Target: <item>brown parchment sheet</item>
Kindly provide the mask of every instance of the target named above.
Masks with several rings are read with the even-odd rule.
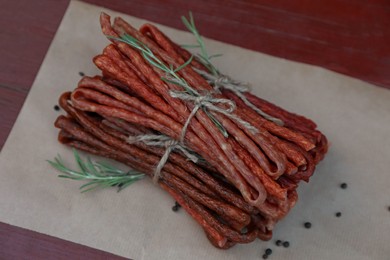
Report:
[[[57,178],[58,172],[45,161],[60,154],[65,161],[72,164],[73,160],[72,150],[56,142],[58,130],[52,124],[61,112],[54,111],[53,107],[62,92],[73,90],[80,78],[79,71],[91,76],[99,73],[91,61],[109,42],[100,32],[99,15],[102,10],[113,16],[119,15],[136,27],[144,24],[144,20],[76,1],[71,2],[12,131],[0,155],[0,221],[135,259],[260,259],[266,247],[274,248],[271,259],[390,259],[390,213],[387,209],[390,203],[390,91],[338,74],[317,67],[284,60],[208,39],[204,39],[210,53],[224,53],[222,57],[215,59],[218,68],[235,79],[250,82],[254,93],[287,109],[313,119],[327,136],[331,144],[330,150],[324,161],[320,163],[309,184],[300,185],[298,204],[283,221],[279,223],[274,231],[274,239],[269,242],[256,241],[250,244],[237,246],[226,251],[216,249],[208,241],[201,228],[184,210],[174,213],[171,209],[175,202],[168,194],[145,179],[136,183],[118,194],[114,188],[81,194],[77,188],[83,183]],[[158,25],[165,32],[178,43],[187,44],[194,43],[194,38],[189,33]],[[275,239],[289,240],[290,248],[277,248],[274,244]],[[313,222],[311,229],[302,228],[305,221]],[[343,182],[349,183],[345,191],[338,186]],[[334,217],[337,211],[343,212],[340,218]]]

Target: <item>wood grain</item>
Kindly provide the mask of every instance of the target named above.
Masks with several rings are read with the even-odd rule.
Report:
[[[69,0],[42,0],[38,1],[22,0],[16,1],[4,0],[0,0],[0,68],[0,149],[1,149],[16,119],[40,66],[68,5]]]
[[[36,232],[21,228],[17,228],[0,222],[0,259],[4,260],[7,259],[46,259],[44,260],[53,259],[59,260],[78,259],[88,259],[101,260],[105,259],[120,260],[126,259],[121,257],[105,252],[71,242],[63,240]]]
[[[197,26],[202,34],[211,38],[272,55],[288,59],[316,65],[323,67],[367,81],[380,86],[390,87],[390,1],[357,1],[338,0],[318,1],[307,0],[293,1],[270,1],[266,0],[244,1],[212,1],[208,0],[188,1],[168,0],[170,1],[149,0],[146,5],[144,0],[123,1],[85,0],[87,2],[98,4],[119,11],[177,28],[185,29],[179,18],[180,15],[186,15],[191,10],[196,18]]]
[[[131,0],[85,0],[85,1],[173,27],[184,29],[178,16],[187,14],[191,10],[196,18],[197,25],[203,35],[218,40],[283,58],[315,65],[358,78],[379,86],[390,88],[390,0],[369,1],[341,0],[314,1],[310,0],[275,0],[271,1],[261,0],[206,0],[190,1],[168,0]],[[20,0],[16,1],[0,0],[0,150],[12,127],[68,5],[70,0]],[[0,259],[120,259],[118,257],[93,249],[17,227],[0,223]]]

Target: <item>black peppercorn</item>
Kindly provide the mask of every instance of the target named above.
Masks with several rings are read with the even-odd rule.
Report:
[[[337,216],[335,217],[340,217],[342,215],[341,212],[337,212],[335,215]]]
[[[265,250],[265,254],[267,255],[271,255],[272,253],[272,249],[268,248]]]
[[[286,249],[287,248],[291,245],[290,244],[288,241],[284,241],[286,242],[283,242],[283,245]]]
[[[172,208],[172,211],[177,212],[181,206],[178,202],[175,202],[175,204]]]
[[[282,241],[281,240],[277,240],[275,244],[277,245],[275,246],[281,246],[282,245]]]
[[[263,254],[262,258],[265,259],[269,258],[268,257],[268,255],[267,254]]]
[[[57,105],[55,105],[54,108],[55,111],[59,111],[60,109],[61,108]]]
[[[305,228],[310,229],[312,225],[310,222],[305,222],[304,225]]]
[[[339,186],[343,189],[346,189],[347,187],[347,183],[343,183]]]
[[[82,77],[86,75],[82,72],[79,72],[79,75]]]

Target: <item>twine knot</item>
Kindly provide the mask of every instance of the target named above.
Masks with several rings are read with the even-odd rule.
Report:
[[[278,125],[283,126],[284,124],[282,120],[274,117],[266,113],[256,106],[249,101],[243,93],[250,91],[250,87],[248,83],[245,83],[231,79],[230,77],[222,74],[216,76],[199,69],[193,67],[193,69],[205,79],[209,84],[213,86],[216,91],[220,91],[221,88],[223,88],[231,91],[237,96],[249,107],[266,119],[273,122]]]
[[[174,147],[178,145],[180,145],[180,144],[177,140],[171,139],[169,140],[167,140],[164,145],[164,147],[168,148],[168,147],[172,146]]]
[[[164,135],[157,135],[147,134],[145,135],[129,136],[127,140],[128,143],[133,144],[138,142],[142,142],[147,145],[152,146],[162,147],[166,148],[166,149],[157,166],[156,167],[153,177],[153,183],[157,183],[160,177],[162,169],[166,163],[168,159],[171,152],[176,149],[180,151],[190,160],[195,163],[197,163],[200,157],[197,155],[183,144],[180,142],[168,136]]]
[[[243,120],[239,117],[231,113],[236,109],[236,105],[234,101],[228,99],[216,98],[211,95],[212,93],[209,92],[204,95],[195,96],[191,93],[188,93],[184,91],[170,91],[170,95],[175,98],[178,98],[185,101],[192,101],[195,105],[185,123],[182,130],[180,138],[180,142],[184,141],[185,134],[191,120],[195,115],[200,108],[204,109],[205,112],[211,114],[214,112],[222,114],[233,120],[237,122],[254,133],[259,132],[256,128],[249,123]],[[220,104],[225,105],[226,108],[219,107]],[[228,134],[224,134],[226,138]]]
[[[214,89],[217,91],[219,91],[219,88],[222,87],[223,87],[223,85],[228,83],[232,81],[232,80],[229,76],[221,74],[222,75],[220,75],[213,80]]]

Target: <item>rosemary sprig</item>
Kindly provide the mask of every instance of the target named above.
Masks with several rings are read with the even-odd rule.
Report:
[[[84,180],[89,181],[80,187],[82,193],[98,188],[112,187],[118,187],[118,192],[122,190],[130,185],[135,182],[143,178],[146,174],[133,170],[125,172],[111,165],[104,162],[94,162],[88,157],[85,161],[81,159],[80,155],[78,154],[77,150],[73,149],[75,159],[80,169],[79,171],[72,170],[65,166],[62,159],[59,154],[53,161],[48,160],[48,163],[55,168],[65,174],[58,175],[58,177],[70,179],[75,180]]]
[[[219,72],[217,68],[211,63],[211,59],[217,57],[222,56],[222,54],[217,54],[209,56],[205,45],[203,41],[202,37],[199,33],[198,29],[196,29],[194,18],[191,11],[189,14],[189,19],[188,19],[184,16],[181,17],[181,19],[189,31],[194,35],[198,45],[192,45],[191,48],[196,48],[197,46],[200,50],[200,53],[196,54],[199,59],[199,60],[214,76],[218,76]]]
[[[181,70],[192,62],[193,56],[192,56],[183,64],[176,68],[174,68],[172,64],[167,65],[158,58],[145,44],[141,42],[137,39],[132,36],[127,34],[124,34],[119,37],[121,38],[113,37],[109,36],[108,38],[123,42],[127,44],[140,51],[144,58],[153,66],[165,72],[166,76],[161,78],[163,81],[180,86],[184,89],[185,93],[186,93],[194,97],[201,97],[202,95],[195,89],[190,86],[185,79],[180,76],[177,72]],[[202,106],[201,108],[221,132],[225,137],[228,137],[228,133],[221,123],[210,113],[208,112],[206,108]]]
[[[252,104],[243,94],[243,92],[247,92],[249,89],[249,84],[240,82],[232,79],[228,76],[224,75],[212,64],[211,59],[217,57],[221,56],[223,54],[208,55],[204,42],[195,25],[195,23],[191,12],[189,12],[189,19],[183,16],[181,17],[184,24],[187,28],[194,36],[198,44],[196,45],[182,45],[182,47],[187,48],[200,48],[200,54],[197,54],[198,61],[205,66],[209,73],[202,72],[204,71],[199,71],[195,68],[192,68],[203,76],[209,83],[214,85],[217,89],[221,83],[226,88],[234,92],[244,103],[266,119],[275,123],[282,126],[284,125],[284,122],[280,119],[272,116],[266,113],[259,108]],[[220,83],[217,83],[218,80]]]
[[[193,20],[192,12],[189,12],[189,19],[188,19],[184,16],[181,17],[182,21],[186,27],[195,37],[198,44],[199,45],[184,45],[181,47],[199,48],[201,52],[197,54],[198,59],[209,71],[211,73],[215,76],[217,76],[220,74],[216,67],[211,63],[211,59],[217,57],[222,56],[222,54],[218,54],[212,55],[209,56],[203,40],[200,34],[195,25],[194,18]]]

